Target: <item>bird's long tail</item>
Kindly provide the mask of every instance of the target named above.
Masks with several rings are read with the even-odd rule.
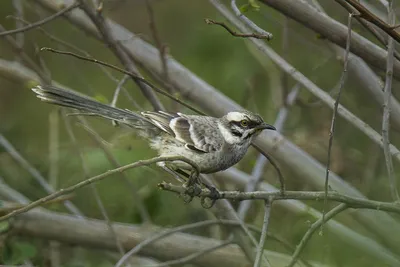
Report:
[[[134,112],[113,107],[99,102],[89,97],[76,92],[48,85],[37,86],[32,89],[42,101],[79,110],[83,112],[83,115],[91,115],[98,116],[117,121],[126,124],[131,127],[140,128],[154,127],[150,121],[144,117]]]

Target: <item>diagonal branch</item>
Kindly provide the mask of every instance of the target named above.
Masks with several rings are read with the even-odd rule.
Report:
[[[27,31],[35,28],[45,24],[52,21],[57,18],[61,16],[75,8],[79,6],[79,3],[75,3],[63,9],[44,19],[37,22],[32,23],[28,25],[27,26],[12,30],[0,32],[0,37],[3,36],[15,34]]]
[[[354,0],[344,0],[352,6],[360,13],[360,17],[372,23],[381,29],[398,42],[400,42],[400,35],[396,30],[396,28],[390,25],[382,20],[377,16],[370,11],[365,7],[358,1]]]
[[[142,160],[117,168],[110,170],[106,172],[90,178],[71,186],[57,191],[45,197],[39,199],[29,204],[22,208],[16,210],[4,216],[0,217],[0,222],[8,219],[22,213],[26,212],[47,202],[53,199],[58,197],[72,192],[85,186],[101,180],[113,174],[125,171],[129,169],[135,168],[152,164],[159,162],[166,161],[182,161],[189,164],[193,167],[198,177],[199,172],[197,165],[189,159],[182,157],[178,156],[176,157],[157,157],[150,159],[146,160]]]
[[[104,42],[108,45],[110,49],[117,57],[122,63],[127,70],[131,73],[137,74],[135,75],[140,77],[138,70],[135,65],[122,48],[120,44],[115,39],[109,26],[106,21],[101,14],[101,13],[94,10],[87,4],[85,0],[78,0],[81,8],[93,22],[102,36]],[[156,96],[150,89],[148,85],[137,79],[133,79],[135,83],[139,86],[143,94],[150,102],[156,110],[165,110],[162,104]]]

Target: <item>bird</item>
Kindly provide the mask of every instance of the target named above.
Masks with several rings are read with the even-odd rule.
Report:
[[[158,152],[159,156],[164,157],[182,156],[189,159],[197,165],[199,173],[207,174],[222,171],[236,164],[243,158],[252,142],[263,130],[276,130],[275,126],[265,123],[261,116],[246,110],[228,112],[223,117],[217,117],[197,115],[191,115],[161,111],[149,111],[135,112],[130,110],[113,107],[109,105],[101,103],[90,97],[74,91],[50,85],[39,85],[32,88],[38,98],[45,102],[78,110],[84,115],[89,115],[102,117],[130,127],[141,137],[148,140],[150,147]],[[164,169],[174,174],[176,170],[193,170],[193,166],[183,161],[173,161],[167,168],[164,162],[159,164]]]

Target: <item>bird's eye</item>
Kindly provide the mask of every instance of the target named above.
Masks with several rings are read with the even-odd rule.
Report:
[[[242,120],[240,123],[242,127],[247,127],[248,125],[248,121],[246,120]]]

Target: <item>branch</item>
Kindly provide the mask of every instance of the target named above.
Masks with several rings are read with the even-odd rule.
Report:
[[[257,141],[261,148],[270,152],[299,176],[303,183],[311,184],[322,189],[321,182],[326,169],[306,153],[289,141],[281,136],[271,135],[261,135]],[[240,109],[239,105],[220,93],[216,89],[205,82],[170,57],[169,64],[172,71],[170,76],[179,90],[191,100],[196,100],[199,105],[213,114],[218,115],[230,110]],[[345,225],[333,220],[328,222],[329,230],[336,235],[341,237],[348,245],[356,247],[365,253],[379,260],[392,263],[392,265],[399,265],[400,263],[390,251],[374,240],[356,232]],[[396,229],[397,224],[389,214],[382,213],[377,217],[374,211],[364,211],[356,210],[351,213],[352,217],[360,220],[380,234],[387,242],[396,245],[398,241]],[[20,84],[27,84],[36,83],[39,79],[34,73],[24,66],[14,61],[8,61],[0,59],[0,76]],[[127,46],[138,61],[145,63],[148,68],[161,73],[162,68],[158,61],[159,57],[156,49],[136,37],[131,45]],[[294,214],[301,215],[308,214],[314,218],[319,218],[322,213],[296,200],[279,201],[275,204]],[[252,177],[235,168],[231,168],[225,171],[217,173],[216,175],[237,186],[244,187]],[[361,193],[334,173],[330,173],[330,180],[332,188],[348,195],[356,196],[360,198],[364,197]],[[259,190],[268,191],[275,191],[279,190],[263,181],[258,186]],[[115,23],[114,32],[120,34],[128,32]],[[54,81],[54,85],[66,88],[67,87]],[[54,2],[45,2],[51,4]]]
[[[258,191],[250,192],[228,191],[219,191],[219,195],[216,195],[206,189],[204,189],[196,196],[202,198],[209,198],[214,200],[225,199],[238,201],[249,200],[269,200],[274,201],[291,199],[302,200],[324,201],[325,191],[320,192],[308,191],[286,191],[282,194],[280,191],[270,192]],[[368,209],[391,212],[400,214],[400,204],[396,202],[384,202],[352,197],[334,192],[328,192],[327,197],[328,200],[347,204],[349,208],[362,209]],[[170,184],[165,182],[158,185],[160,189],[176,193],[187,193],[194,197],[194,195],[187,191],[187,189],[183,187]]]
[[[31,203],[20,209],[14,211],[4,216],[0,217],[0,222],[8,219],[22,213],[26,212],[47,202],[53,199],[58,197],[72,192],[76,190],[85,186],[101,180],[113,174],[117,173],[122,172],[129,169],[143,166],[152,164],[163,161],[182,161],[189,164],[193,167],[195,171],[197,176],[199,175],[199,170],[196,164],[190,160],[183,157],[178,156],[176,157],[157,157],[150,159],[146,160],[142,160],[117,168],[110,170],[106,172],[90,178],[71,186],[57,191],[45,197],[39,199]]]
[[[145,79],[139,76],[132,72],[118,67],[109,63],[105,62],[92,58],[84,56],[79,55],[71,52],[65,51],[56,50],[51,48],[46,47],[42,47],[40,51],[47,51],[55,53],[64,55],[68,55],[79,59],[91,62],[108,67],[130,76],[133,79],[147,85],[148,86],[152,89],[161,94],[171,99],[201,115],[205,115],[204,113],[200,111],[188,104],[157,87],[152,84]]]
[[[139,76],[139,72],[135,65],[117,41],[110,27],[100,12],[92,9],[86,2],[86,0],[76,0],[80,2],[80,7],[86,14],[91,20],[98,30],[101,35],[104,42],[121,62],[127,70],[131,73],[133,73],[137,76]],[[162,104],[154,93],[153,91],[149,90],[148,85],[142,81],[134,78],[131,76],[136,84],[137,84],[145,97],[146,97],[156,110],[165,110]]]
[[[117,159],[110,150],[103,142],[103,140],[99,134],[91,128],[87,122],[84,118],[79,117],[80,122],[83,124],[83,128],[90,134],[93,139],[97,144],[103,151],[105,155],[114,168],[118,168],[122,166]],[[135,185],[130,181],[125,171],[121,173],[124,183],[125,181],[126,185],[132,189],[132,193],[134,204],[138,209],[142,220],[147,223],[151,223],[151,218],[142,199],[138,194],[138,191]]]
[[[193,101],[208,113],[219,117],[228,111],[242,109],[238,104],[205,81],[200,78],[172,57],[168,57],[169,77],[171,82],[180,94],[188,100]],[[322,188],[325,169],[322,165],[307,153],[280,134],[261,134],[255,142],[265,151],[269,151],[278,162],[283,163],[293,172],[297,174],[302,183],[310,185],[316,188]],[[158,50],[119,24],[111,20],[106,20],[118,40],[130,40],[121,44],[132,59],[140,63],[142,67],[162,76],[162,66],[159,60]],[[363,222],[394,247],[398,244],[400,229],[399,225],[391,216],[382,213],[377,218],[372,211],[356,211],[350,213],[353,217]],[[371,239],[363,237],[342,224],[333,221],[331,226],[335,234],[342,235],[347,242],[361,248],[367,253],[379,259],[392,262],[395,266],[398,262],[390,251]],[[98,39],[101,37],[88,18],[75,10],[66,15],[67,19],[80,30]],[[319,27],[335,32],[339,24],[319,11],[311,8],[312,12],[306,13],[306,17],[301,17],[313,22],[312,26]],[[330,173],[330,184],[333,189],[345,194],[362,198],[366,196],[335,173]],[[25,68],[17,64],[11,64],[7,61],[0,60],[0,68],[7,77],[18,80],[20,71],[25,72]],[[309,213],[316,217],[319,213],[314,209],[308,208],[302,203],[293,201],[281,203],[292,211]],[[47,10],[54,12],[58,11],[60,7],[56,2],[48,0],[35,0],[39,5]],[[300,12],[296,8],[297,4],[307,8],[302,1],[295,1],[281,0],[275,4],[285,3],[291,7],[292,12]],[[348,30],[343,26],[339,26],[339,36],[345,40]],[[371,57],[369,62],[377,62],[372,54],[368,53]],[[63,3],[70,3],[70,0],[64,0]],[[360,46],[360,49],[372,48]],[[331,23],[326,27],[325,21]],[[246,180],[241,180],[243,185]],[[322,19],[320,23],[317,18]],[[27,76],[22,72],[23,77]]]
[[[270,33],[262,29],[240,12],[236,5],[236,0],[231,0],[231,7],[237,17],[249,28],[253,30],[260,35],[263,35],[267,37],[266,39],[270,41],[273,37],[274,36]]]
[[[385,92],[384,97],[382,128],[383,147],[390,186],[391,194],[394,201],[399,201],[400,203],[400,198],[397,187],[397,183],[393,167],[392,156],[390,152],[390,142],[389,138],[390,120],[390,101],[392,93],[393,66],[395,45],[393,38],[388,37],[388,53],[387,60],[386,77],[384,91]],[[388,11],[389,23],[394,24],[395,22],[395,14],[393,8],[393,1],[389,1]]]
[[[114,240],[106,230],[107,226],[103,221],[92,219],[88,219],[83,222],[75,217],[53,212],[43,212],[36,210],[19,215],[11,223],[14,234],[58,241],[63,243],[92,248],[112,250],[117,250],[116,245]],[[184,257],[222,243],[220,240],[183,233],[182,231],[177,231],[156,241],[149,243],[140,250],[140,255],[163,260],[171,260]],[[123,242],[124,249],[129,250],[151,238],[162,233],[172,230],[171,228],[150,227],[147,225],[130,225],[123,223],[112,223],[117,235]],[[228,245],[230,246],[213,251],[205,257],[200,257],[193,260],[193,264],[204,267],[225,267],[246,266],[248,261],[241,250],[237,245]],[[290,257],[284,254],[266,251],[266,253],[274,267],[290,261]],[[237,225],[237,222],[233,222],[214,220],[213,221],[197,222],[198,228],[202,223],[206,226],[218,224],[226,224]]]
[[[262,232],[260,238],[259,245],[257,246],[257,250],[256,259],[253,266],[256,267],[260,267],[261,265],[261,260],[264,250],[265,243],[267,235],[269,220],[271,211],[272,201],[269,199],[265,201],[265,207],[263,225]]]
[[[377,26],[398,42],[400,42],[400,34],[396,31],[396,27],[392,26],[388,24],[382,20],[377,16],[371,12],[359,2],[354,0],[344,0],[352,6],[359,12],[361,17]]]
[[[1,133],[0,136],[0,144],[10,155],[13,159],[25,169],[29,172],[29,173],[48,194],[54,194],[55,190],[47,181],[37,169],[29,163],[29,161],[24,158]],[[82,218],[82,214],[76,206],[70,201],[66,200],[64,203],[65,207],[72,213]],[[46,200],[42,203],[47,202]],[[54,196],[57,197],[59,196]]]
[[[3,36],[15,34],[33,29],[40,26],[52,21],[53,20],[61,16],[75,8],[79,6],[79,3],[75,3],[67,7],[48,17],[42,20],[14,30],[12,30],[0,32],[0,37]]]
[[[336,100],[334,104],[333,112],[329,136],[328,152],[327,161],[325,181],[325,185],[324,189],[325,191],[325,195],[324,210],[327,206],[327,202],[326,197],[328,195],[329,183],[330,164],[331,158],[331,152],[332,148],[335,129],[335,125],[336,117],[340,100],[341,94],[345,84],[347,76],[347,69],[349,56],[350,50],[349,52],[350,47],[351,35],[352,30],[351,29],[353,13],[348,15],[348,32],[346,48],[344,56],[344,62],[343,71],[340,79],[339,86],[339,91]],[[323,211],[322,219],[324,220],[325,212]]]
[[[284,71],[290,75],[295,80],[302,85],[314,95],[323,101],[329,108],[334,109],[335,103],[331,96],[319,87],[281,57],[271,48],[261,41],[256,39],[250,38],[249,40],[264,54],[267,56]],[[337,109],[339,115],[340,115],[370,138],[370,139],[378,144],[382,147],[383,145],[381,135],[378,133],[370,126],[357,117],[343,106],[339,105]],[[219,0],[210,0],[211,3],[232,23],[241,30],[245,30],[245,26],[230,13],[225,6],[221,4]],[[391,144],[390,147],[391,154],[400,162],[400,152],[396,147]],[[353,38],[350,43],[353,44]],[[297,3],[301,1],[293,1]],[[353,32],[352,36],[354,36]]]
[[[225,241],[220,244],[204,249],[194,253],[182,258],[172,260],[157,264],[142,266],[145,267],[162,267],[176,265],[181,265],[185,264],[190,263],[196,259],[216,250],[219,249],[223,248],[233,243],[233,241],[232,240],[229,240]]]
[[[280,0],[258,0],[261,2],[273,8],[323,36],[332,42],[344,48],[346,45],[347,27],[313,7],[306,1]],[[386,59],[387,53],[386,51],[359,34],[353,32],[350,51],[363,59],[369,64],[378,68],[381,70],[385,70],[386,66]],[[400,77],[400,61],[396,60],[394,63],[394,73],[395,77]]]
[[[315,231],[327,221],[331,219],[336,215],[345,210],[348,208],[345,204],[340,204],[327,213],[327,214],[313,224],[306,233],[301,240],[295,252],[292,257],[291,261],[287,267],[293,267],[294,265],[297,261],[300,254],[303,250]]]

